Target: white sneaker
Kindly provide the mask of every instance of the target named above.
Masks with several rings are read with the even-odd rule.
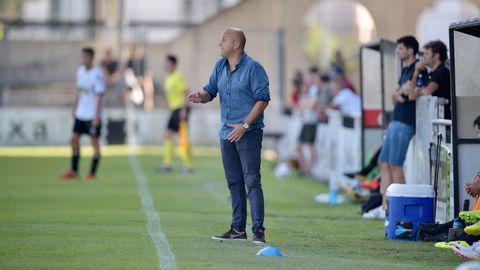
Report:
[[[477,241],[470,246],[454,245],[452,249],[454,253],[461,257],[468,259],[479,259],[480,257],[480,241]]]
[[[385,219],[386,215],[385,211],[382,206],[380,206],[378,207],[373,209],[368,212],[364,213],[362,216],[363,218],[368,219]]]

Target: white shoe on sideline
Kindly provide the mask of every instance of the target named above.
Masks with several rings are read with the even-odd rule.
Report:
[[[478,241],[469,246],[464,246],[457,244],[453,244],[454,247],[452,249],[456,255],[468,259],[479,259],[480,257],[480,241]]]
[[[386,215],[385,211],[382,206],[380,206],[378,207],[373,209],[368,212],[364,213],[362,216],[363,218],[368,219],[385,219]]]

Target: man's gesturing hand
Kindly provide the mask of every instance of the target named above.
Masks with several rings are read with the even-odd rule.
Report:
[[[191,93],[187,96],[187,100],[193,103],[200,103],[202,102],[201,91],[198,91],[196,92]]]
[[[233,127],[233,129],[228,135],[227,139],[231,142],[238,142],[245,133],[246,131],[242,125],[241,123],[239,124],[228,124],[229,127]]]

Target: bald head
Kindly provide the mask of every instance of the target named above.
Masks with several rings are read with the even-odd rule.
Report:
[[[246,42],[246,38],[244,32],[239,28],[231,27],[227,27],[229,28],[225,28],[223,32],[233,38],[233,40],[238,41],[241,49],[243,50],[245,47]]]

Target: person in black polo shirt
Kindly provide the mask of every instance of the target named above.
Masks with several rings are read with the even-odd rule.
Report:
[[[417,87],[416,92],[420,95],[431,95],[443,98],[448,100],[448,102],[445,106],[445,119],[451,119],[451,114],[450,103],[451,99],[450,88],[450,70],[445,66],[445,62],[447,59],[447,47],[443,42],[439,40],[431,41],[424,45],[424,50],[423,61],[419,61],[416,65],[414,75],[411,84],[416,85],[418,74],[426,70],[427,65],[431,70],[428,76],[427,83],[421,87]]]
[[[397,45],[396,52],[399,58],[403,63],[403,67],[398,84],[392,96],[394,103],[393,120],[389,123],[383,146],[379,158],[379,163],[381,178],[381,192],[383,196],[383,205],[368,212],[363,215],[364,218],[376,218],[381,219],[385,218],[385,209],[386,205],[385,198],[386,191],[390,184],[395,183],[405,183],[403,167],[409,143],[415,132],[416,95],[415,88],[409,86],[415,70],[415,65],[417,61],[416,57],[419,47],[418,41],[412,36],[405,36],[397,39]]]

